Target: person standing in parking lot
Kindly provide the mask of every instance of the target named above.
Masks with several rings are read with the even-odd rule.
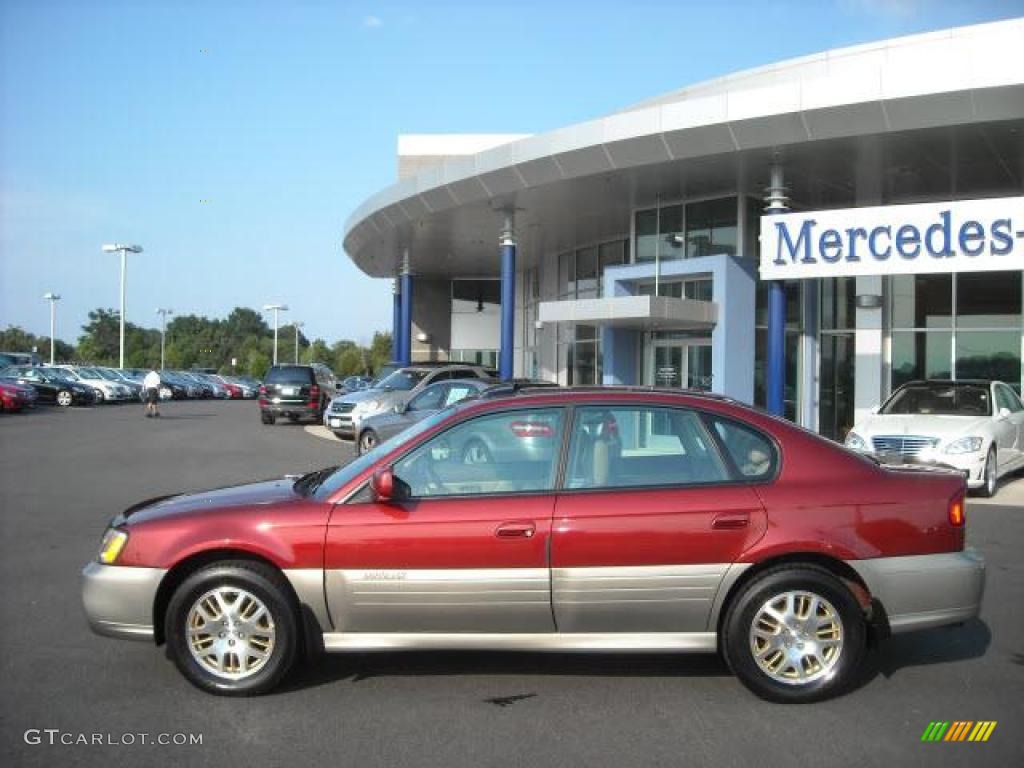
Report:
[[[144,390],[146,418],[161,416],[158,409],[159,395],[159,390],[161,382],[160,375],[155,369],[151,369],[144,378],[143,383]]]

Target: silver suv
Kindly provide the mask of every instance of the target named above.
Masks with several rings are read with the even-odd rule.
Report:
[[[338,396],[331,401],[324,418],[325,424],[335,435],[343,439],[353,439],[359,434],[362,422],[371,416],[396,409],[432,383],[452,379],[490,379],[498,377],[494,369],[462,364],[439,366],[435,364],[413,364],[397,370],[377,382],[373,388]]]

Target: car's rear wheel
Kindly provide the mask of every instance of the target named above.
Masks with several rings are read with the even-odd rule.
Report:
[[[272,425],[275,423],[276,419],[272,413],[262,412],[261,415],[261,420],[262,424],[267,425]]]
[[[369,452],[375,448],[378,442],[378,437],[372,429],[367,429],[362,432],[357,443],[357,454],[362,455]]]
[[[998,485],[998,473],[997,456],[995,447],[994,446],[989,449],[983,471],[984,482],[982,486],[979,490],[980,495],[986,498],[990,498],[995,495]]]
[[[767,571],[750,582],[732,602],[722,626],[721,648],[731,669],[750,690],[765,699],[785,703],[806,703],[831,697],[841,692],[855,680],[865,648],[866,632],[863,611],[848,588],[828,571],[811,566],[782,566]]]
[[[71,392],[67,390],[60,390],[57,395],[56,400],[57,404],[63,407],[67,407],[73,404],[73,396]]]
[[[207,566],[188,577],[176,590],[168,606],[166,620],[168,650],[177,667],[188,680],[205,691],[223,695],[254,695],[269,691],[281,681],[295,661],[298,645],[298,628],[296,613],[281,575],[268,566],[247,561],[227,561]]]

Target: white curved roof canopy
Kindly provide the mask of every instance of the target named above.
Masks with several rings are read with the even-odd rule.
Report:
[[[508,143],[470,156],[453,158],[378,192],[358,207],[347,220],[343,248],[365,273],[381,277],[396,275],[402,249],[409,247],[414,271],[429,274],[491,274],[496,270],[501,207],[518,207],[516,228],[527,260],[544,251],[628,232],[628,207],[653,202],[654,194],[689,193],[735,185],[739,157],[767,158],[775,147],[920,129],[1024,119],[1024,18],[900,38],[826,52],[743,72],[695,85],[598,119]]]

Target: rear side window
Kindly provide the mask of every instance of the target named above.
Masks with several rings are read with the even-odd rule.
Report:
[[[266,377],[266,383],[271,384],[309,384],[313,380],[312,371],[309,367],[301,366],[279,366],[281,367],[271,368]]]
[[[773,444],[767,437],[760,433],[736,422],[711,415],[710,419],[714,429],[740,474],[745,478],[751,480],[766,480],[774,476],[778,465],[777,453]]]
[[[728,469],[698,415],[689,410],[642,406],[599,406],[577,408],[573,427],[565,487],[574,489],[617,488],[656,486],[686,486],[727,481],[729,477]]]

